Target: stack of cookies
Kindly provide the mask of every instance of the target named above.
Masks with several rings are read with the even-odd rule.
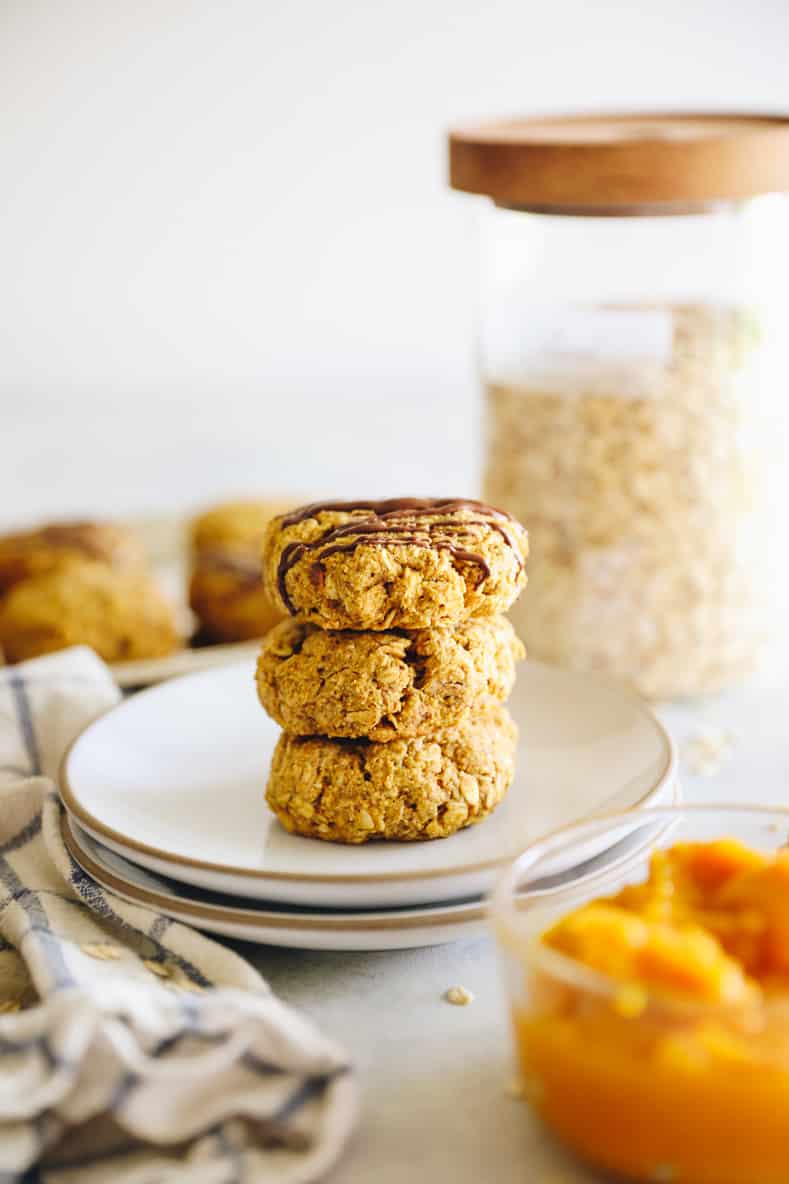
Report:
[[[326,840],[359,844],[370,839],[421,840],[444,837],[485,818],[503,800],[514,775],[516,727],[501,704],[510,693],[523,648],[503,615],[526,583],[527,531],[506,513],[471,500],[401,499],[381,502],[315,503],[272,520],[264,537],[264,580],[272,599],[289,615],[265,640],[258,663],[257,686],[262,706],[284,729],[273,756],[266,801],[288,831]]]

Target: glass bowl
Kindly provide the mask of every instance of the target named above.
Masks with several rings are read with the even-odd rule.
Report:
[[[621,1179],[678,1184],[787,1184],[789,1180],[789,983],[738,1007],[708,1004],[651,992],[606,976],[540,943],[539,936],[562,916],[595,898],[612,895],[626,884],[645,880],[652,851],[681,842],[706,842],[730,837],[770,856],[789,844],[789,810],[731,806],[684,806],[603,817],[558,831],[530,845],[502,877],[491,899],[491,914],[502,961],[524,1094],[546,1125],[582,1159]],[[789,882],[786,925],[787,960],[789,956]]]

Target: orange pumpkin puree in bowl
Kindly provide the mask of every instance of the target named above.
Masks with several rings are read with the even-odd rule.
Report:
[[[546,1123],[580,1155],[622,1178],[678,1184],[789,1184],[789,851],[767,856],[729,839],[704,843],[683,843],[652,853],[647,881],[627,886],[612,897],[595,900],[569,913],[540,936],[529,962],[527,1001],[515,1004],[516,1037],[528,1095]]]

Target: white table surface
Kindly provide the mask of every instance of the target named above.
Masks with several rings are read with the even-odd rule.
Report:
[[[302,1009],[350,1050],[359,1069],[363,1109],[354,1141],[329,1178],[330,1184],[403,1184],[408,1181],[447,1184],[583,1184],[596,1178],[573,1163],[538,1127],[525,1104],[505,1092],[512,1075],[511,1044],[492,940],[485,938],[420,950],[371,953],[303,952],[237,945],[286,1000]],[[687,759],[681,760],[680,773],[685,800],[701,802],[745,801],[789,805],[789,690],[776,674],[706,703],[664,706],[659,713],[672,732],[682,754],[702,729],[729,730],[736,736],[733,749],[714,775],[693,775]],[[475,1000],[466,1007],[451,1006],[441,998],[446,988],[459,983],[475,993]]]

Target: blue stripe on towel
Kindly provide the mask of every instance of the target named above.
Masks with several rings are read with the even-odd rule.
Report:
[[[42,764],[33,721],[30,703],[24,679],[20,674],[14,673],[8,679],[8,684],[11,691],[24,744],[30,763],[30,775],[40,775],[42,771]]]

